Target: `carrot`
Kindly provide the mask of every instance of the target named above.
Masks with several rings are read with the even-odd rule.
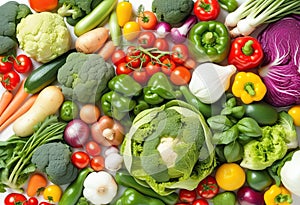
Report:
[[[111,57],[114,52],[116,48],[112,40],[110,40],[106,42],[102,48],[100,48],[100,51],[99,49],[98,54],[106,60],[107,60]]]
[[[24,89],[24,84],[26,79],[25,78],[22,82],[21,86],[20,86],[15,95],[10,103],[3,112],[1,116],[0,117],[0,125],[2,125],[17,109],[22,105],[25,100],[29,95]]]
[[[40,195],[43,190],[47,185],[48,183],[47,178],[43,175],[39,173],[33,173],[30,177],[28,181],[26,192],[29,197],[37,196]]]
[[[13,96],[12,92],[11,92],[7,90],[2,94],[0,101],[0,116],[9,104],[11,101],[13,97]]]
[[[0,132],[2,131],[13,122],[19,117],[29,110],[35,101],[37,97],[38,94],[34,94],[36,95],[32,95],[29,99],[25,101],[23,105],[7,119],[0,127]]]

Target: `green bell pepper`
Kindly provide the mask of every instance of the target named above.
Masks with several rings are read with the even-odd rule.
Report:
[[[136,115],[142,111],[151,107],[150,106],[144,99],[142,95],[141,97],[139,97],[136,101],[136,105],[133,110],[134,115]]]
[[[232,12],[237,9],[238,6],[238,2],[235,0],[218,0],[219,4],[222,9],[224,9],[229,12]]]
[[[161,103],[166,99],[168,100],[175,99],[181,97],[182,93],[178,90],[175,90],[165,74],[161,72],[158,72],[151,76],[151,77],[148,81],[147,86],[143,89],[144,95],[144,100],[148,103],[154,105]]]
[[[67,101],[64,101],[60,109],[60,118],[65,121],[70,121],[76,117],[79,113],[79,109],[77,104],[72,101],[69,100],[65,100]]]
[[[122,74],[114,77],[109,81],[108,85],[109,89],[117,92],[123,95],[128,97],[131,96],[139,96],[142,90],[142,86],[137,82],[130,76],[126,74]]]
[[[120,198],[113,204],[118,205],[166,205],[161,200],[147,196],[145,196],[134,189],[132,188],[126,188],[124,192]]]
[[[230,41],[231,41],[229,33],[226,27],[223,23],[216,21],[203,21],[199,22],[192,27],[189,33],[188,40],[189,38],[189,47],[191,55],[199,62],[203,62],[208,61],[219,63],[224,60],[225,60],[229,52],[230,46]]]
[[[133,110],[136,104],[136,102],[132,99],[128,97],[123,96],[117,92],[113,91],[111,91],[109,92],[104,94],[101,98],[101,106],[104,113],[104,114],[109,116],[117,120],[121,120],[126,115],[130,112],[129,111]]]
[[[257,191],[262,191],[266,189],[268,187],[273,183],[273,181],[267,170],[253,170],[247,169],[246,172],[246,179],[249,186],[253,189]]]

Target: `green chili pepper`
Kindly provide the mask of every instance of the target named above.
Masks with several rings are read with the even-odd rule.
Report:
[[[237,126],[240,133],[247,136],[252,137],[260,137],[262,134],[262,130],[261,128],[256,121],[252,118],[248,117],[245,117],[238,121]]]
[[[66,102],[65,100],[60,109],[60,118],[65,121],[70,121],[76,117],[78,115],[79,111],[78,105],[72,101],[68,100]]]
[[[120,198],[113,204],[118,205],[166,205],[161,200],[147,196],[145,196],[134,189],[132,188],[126,188],[124,192]]]
[[[141,93],[142,89],[141,85],[137,82],[130,76],[126,74],[122,74],[114,77],[109,81],[108,85],[109,89],[117,92],[123,95],[128,97],[131,96],[137,96]]]
[[[212,200],[214,205],[225,205],[223,204],[230,205],[235,205],[236,203],[236,196],[233,192],[227,191],[220,193],[213,198]]]
[[[238,6],[238,2],[235,0],[218,0],[219,3],[221,8],[222,8],[229,12],[232,12],[236,10]]]
[[[66,189],[63,193],[63,194],[58,204],[59,205],[75,205],[80,198],[82,194],[83,186],[84,181],[88,174],[92,172],[93,170],[92,168],[88,167],[89,168],[82,169],[79,173],[75,181],[72,182]]]
[[[223,23],[216,21],[203,21],[199,22],[192,27],[189,33],[188,40],[189,38],[189,46],[190,52],[193,56],[198,62],[202,62],[209,61],[218,63],[224,60],[227,56],[229,52],[230,46],[230,37],[228,31],[226,27]]]

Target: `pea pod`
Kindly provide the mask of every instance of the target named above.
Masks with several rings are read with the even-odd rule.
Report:
[[[83,169],[80,171],[78,176],[76,180],[71,183],[66,189],[63,194],[58,204],[59,205],[75,205],[80,198],[82,194],[83,186],[84,181],[88,174],[92,172],[93,170],[93,169],[88,167],[88,168]]]

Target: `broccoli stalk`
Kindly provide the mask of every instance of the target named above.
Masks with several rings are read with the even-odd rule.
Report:
[[[57,11],[58,14],[64,17],[71,16],[72,16],[73,19],[79,18],[79,17],[83,16],[83,12],[82,11],[79,7],[69,4],[64,3]]]

